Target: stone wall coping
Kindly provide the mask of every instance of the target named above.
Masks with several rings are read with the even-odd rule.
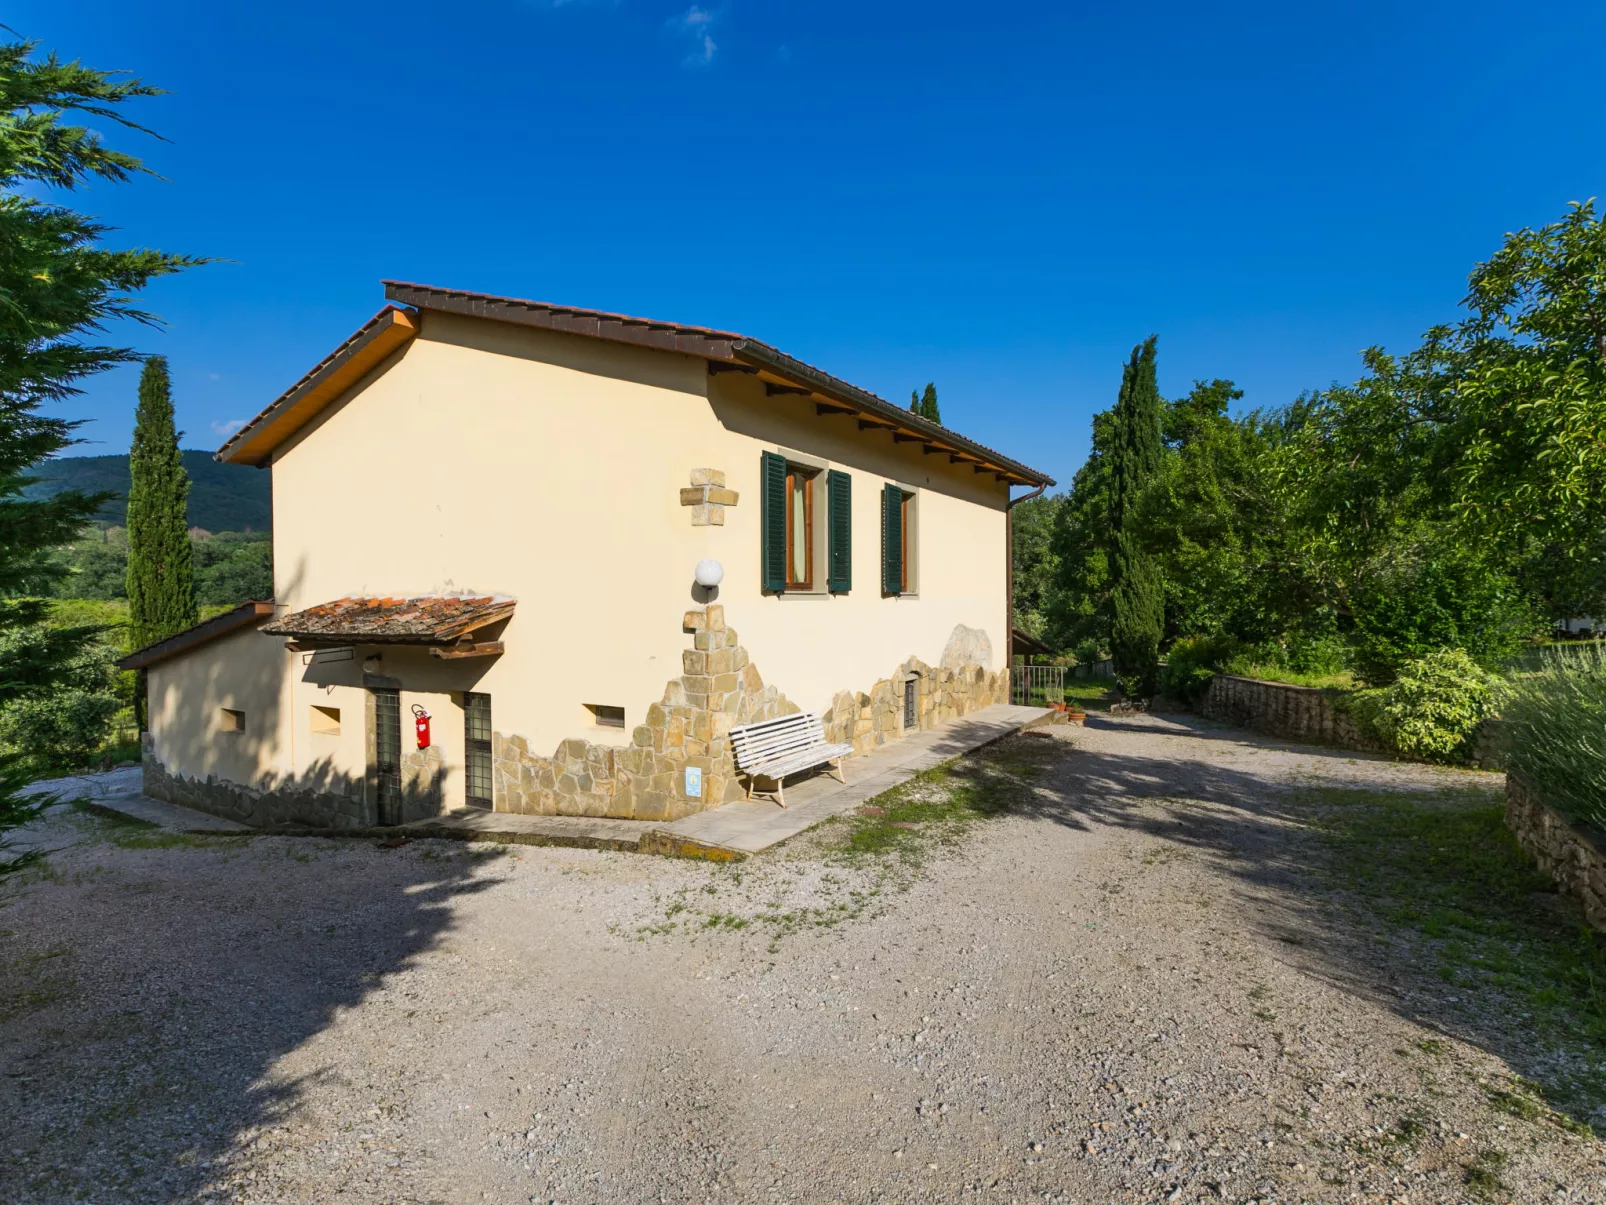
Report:
[[[1508,795],[1513,785],[1530,800],[1542,805],[1546,812],[1582,842],[1588,844],[1602,860],[1606,863],[1606,831],[1586,822],[1577,821],[1550,804],[1538,787],[1529,780],[1507,769]]]
[[[1339,688],[1325,687],[1313,687],[1271,680],[1257,679],[1245,676],[1217,672],[1214,676],[1231,681],[1244,682],[1292,691],[1328,695],[1348,693]]]

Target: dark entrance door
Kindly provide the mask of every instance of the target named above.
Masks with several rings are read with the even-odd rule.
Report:
[[[917,703],[917,678],[911,677],[904,682],[903,727],[907,730],[911,730],[917,727],[918,722]]]
[[[399,691],[374,688],[375,725],[374,775],[376,784],[376,822],[380,825],[394,825],[402,821],[401,773],[401,731]]]
[[[463,700],[465,720],[465,802],[469,807],[490,810],[493,804],[491,732],[491,699],[489,694],[464,691]]]

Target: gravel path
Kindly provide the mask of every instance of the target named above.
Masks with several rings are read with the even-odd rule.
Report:
[[[60,850],[0,908],[0,1199],[9,1202],[827,1202],[1606,1200],[1606,1148],[1544,1119],[1492,1109],[1489,1086],[1508,1082],[1521,1054],[1406,961],[1350,927],[1318,881],[1317,852],[1297,791],[1315,784],[1404,790],[1499,779],[1284,746],[1190,720],[1094,717],[1089,728],[1014,738],[990,756],[1038,768],[1020,808],[928,849],[924,861],[833,857],[831,829],[731,868],[603,852],[418,842],[398,850],[311,840],[175,838],[58,808],[41,834]]]

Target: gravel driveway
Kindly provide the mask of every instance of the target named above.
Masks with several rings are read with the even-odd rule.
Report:
[[[1318,1201],[1603,1201],[1606,1147],[1544,1106],[1513,1108],[1539,1064],[1567,1053],[1524,1044],[1522,1019],[1483,1008],[1356,919],[1329,878],[1312,800],[1326,787],[1399,792],[1498,789],[1500,779],[1274,743],[1190,719],[1093,717],[1088,727],[1014,738],[984,756],[1022,784],[1009,813],[880,850],[846,851],[837,825],[734,867],[565,849],[175,837],[58,807],[41,833],[61,849],[0,905],[0,1200],[337,1202]]]

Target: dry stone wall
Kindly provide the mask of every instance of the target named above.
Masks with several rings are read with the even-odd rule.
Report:
[[[1363,751],[1381,751],[1382,745],[1362,732],[1353,717],[1337,709],[1329,692],[1316,688],[1217,674],[1212,680],[1202,707],[1204,715],[1275,736],[1326,743]]]
[[[530,814],[584,815],[656,821],[671,820],[744,797],[747,789],[737,773],[729,737],[731,727],[795,713],[802,709],[764,680],[732,628],[727,627],[722,605],[686,612],[682,625],[693,634],[693,648],[683,651],[683,674],[669,682],[660,703],[652,705],[626,748],[596,745],[581,739],[565,740],[550,758],[532,753],[524,736],[492,733],[497,809]],[[903,737],[904,681],[916,680],[916,728],[927,729],[1008,698],[1008,676],[975,664],[935,669],[912,657],[866,693],[840,692],[822,718],[827,741],[852,744],[857,755]],[[688,796],[685,790],[687,768],[701,770],[702,795]]]
[[[1561,892],[1581,902],[1588,923],[1597,930],[1606,931],[1606,855],[1599,836],[1573,824],[1545,803],[1535,790],[1516,776],[1507,774],[1505,820],[1520,845],[1556,882]]]

